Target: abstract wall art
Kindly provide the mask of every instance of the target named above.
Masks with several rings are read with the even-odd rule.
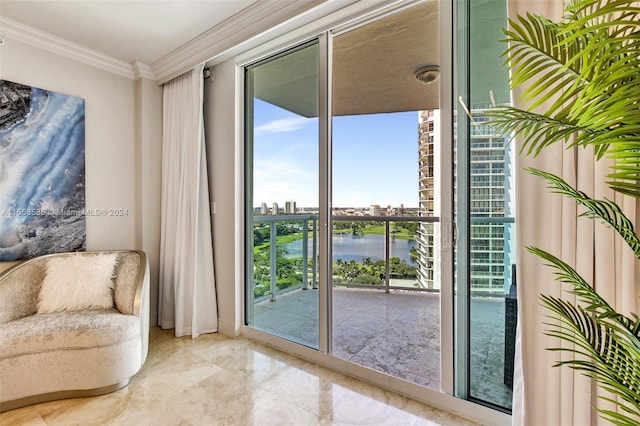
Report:
[[[85,103],[83,99],[0,79],[0,261],[27,259],[43,254],[69,251],[84,250],[86,239],[85,190]]]

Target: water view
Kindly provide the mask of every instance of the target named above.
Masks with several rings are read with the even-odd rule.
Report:
[[[333,234],[332,243],[332,259],[334,262],[340,260],[347,262],[353,260],[360,263],[365,259],[368,258],[372,261],[384,260],[385,236],[374,234]],[[391,238],[390,257],[396,257],[407,262],[409,265],[416,266],[410,255],[411,249],[416,247],[416,241],[396,238]],[[291,258],[302,257],[302,239],[285,244],[284,247],[287,252],[287,257]],[[308,245],[308,253],[311,254],[313,249],[313,241],[309,238]]]

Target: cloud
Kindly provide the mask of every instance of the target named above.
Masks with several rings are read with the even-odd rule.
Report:
[[[317,169],[305,169],[298,163],[291,160],[283,159],[269,161],[268,163],[256,164],[254,172],[254,187],[253,202],[254,206],[259,206],[261,202],[266,202],[270,207],[272,202],[277,202],[279,205],[284,206],[284,202],[290,200],[296,201],[299,207],[310,207],[317,206],[318,202],[318,190]]]
[[[290,132],[302,129],[312,119],[301,117],[293,117],[289,118],[286,118],[274,120],[258,126],[254,130],[255,135],[271,133],[275,133]]]

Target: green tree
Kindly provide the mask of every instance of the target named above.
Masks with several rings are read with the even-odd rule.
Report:
[[[417,248],[416,247],[412,247],[409,254],[411,259],[414,263],[417,263],[419,258],[420,254]]]

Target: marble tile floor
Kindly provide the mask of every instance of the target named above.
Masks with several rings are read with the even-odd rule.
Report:
[[[143,368],[133,379],[129,386],[116,392],[104,396],[55,401],[22,408],[0,414],[0,425],[137,425],[224,425],[295,426],[318,425],[476,425],[474,423],[391,392],[308,362],[245,338],[230,339],[219,334],[203,335],[194,340],[189,337],[175,338],[172,332],[152,328],[149,355]]]
[[[350,289],[335,287],[333,291],[333,353],[340,358],[419,384],[438,390],[440,386],[440,358],[439,337],[440,317],[439,294],[398,291],[392,291],[388,294],[380,290]],[[504,347],[504,300],[497,298],[474,297],[471,301],[471,395],[476,398],[507,407],[511,407],[511,389],[503,383]],[[256,328],[313,348],[318,348],[318,290],[297,290],[279,296],[275,302],[265,301],[255,304],[254,315]]]

